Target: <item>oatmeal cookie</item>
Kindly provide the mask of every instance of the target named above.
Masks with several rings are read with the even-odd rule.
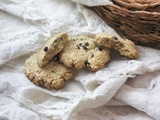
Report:
[[[112,48],[118,51],[119,51],[120,54],[129,58],[137,58],[138,56],[138,52],[137,52],[135,44],[130,40],[126,39],[127,38],[122,38],[117,35],[115,35],[104,33],[100,33],[96,35],[95,38],[96,42],[100,45],[105,47]]]
[[[49,61],[50,60],[57,54],[62,50],[66,43],[68,39],[68,37],[67,33],[60,33],[54,36],[49,40],[48,41],[39,51],[38,58],[38,65],[41,67],[46,65]]]
[[[30,80],[31,81],[37,85],[40,86],[44,87],[48,89],[59,89],[63,87],[66,81],[70,80],[73,76],[74,72],[73,72],[74,70],[70,68],[65,67],[65,66],[57,61],[57,58],[53,58],[55,59],[49,61],[44,67],[39,67],[39,65],[37,63],[39,53],[35,53],[29,57],[26,61],[25,64],[24,71],[26,75]]]
[[[69,37],[68,41],[67,41],[66,45],[62,51],[60,53],[59,57],[61,62],[68,67],[72,67],[78,69],[80,69],[86,67],[89,69],[87,70],[94,71],[92,72],[102,69],[105,65],[110,59],[109,53],[109,49],[101,46],[96,43],[93,38],[92,38],[85,36],[76,36],[74,37]]]

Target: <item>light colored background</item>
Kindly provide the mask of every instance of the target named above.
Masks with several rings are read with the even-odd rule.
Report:
[[[160,108],[159,110],[160,101],[160,51],[154,49],[137,46],[137,49],[139,53],[139,58],[136,60],[130,60],[119,55],[113,52],[111,55],[111,61],[107,64],[105,68],[95,73],[91,73],[82,69],[62,90],[55,91],[55,90],[50,91],[36,86],[26,78],[23,72],[24,61],[38,48],[42,46],[50,37],[59,32],[65,31],[69,33],[69,35],[84,35],[93,36],[97,33],[101,32],[116,33],[108,26],[92,11],[86,8],[82,5],[68,0],[40,0],[36,1],[32,0],[0,0],[0,119],[5,120],[62,120],[109,120],[159,120],[160,116]],[[90,0],[74,0],[76,1],[90,6],[102,4],[112,4],[107,0],[95,0],[91,2]]]

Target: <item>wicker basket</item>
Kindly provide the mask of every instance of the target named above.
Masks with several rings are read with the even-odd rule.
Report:
[[[160,49],[160,0],[116,0],[112,0],[114,4],[112,5],[101,6],[97,6],[93,7],[93,8],[104,21],[118,32],[120,35],[132,40],[133,41],[137,44],[139,44],[156,48]]]

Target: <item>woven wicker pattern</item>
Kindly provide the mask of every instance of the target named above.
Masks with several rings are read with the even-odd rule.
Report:
[[[105,22],[117,31],[120,35],[124,36],[129,39],[130,39],[136,43],[144,45],[149,46],[160,49],[160,0],[113,0],[114,5],[98,6],[93,7],[93,8],[101,17]]]

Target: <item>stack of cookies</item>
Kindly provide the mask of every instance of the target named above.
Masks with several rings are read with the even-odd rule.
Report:
[[[25,64],[24,71],[27,77],[34,83],[39,86],[46,87],[44,88],[51,89],[59,89],[63,87],[67,81],[71,79],[74,75],[75,71],[77,71],[83,68],[85,68],[89,70],[90,71],[95,72],[101,69],[107,64],[110,59],[110,49],[114,49],[118,51],[119,51],[120,54],[129,58],[137,58],[138,56],[135,44],[131,41],[127,39],[120,38],[119,36],[112,35],[105,33],[101,33],[97,34],[94,38],[91,38],[87,36],[70,36],[69,37],[67,33],[59,33],[51,38],[42,48],[38,50],[26,60]]]

